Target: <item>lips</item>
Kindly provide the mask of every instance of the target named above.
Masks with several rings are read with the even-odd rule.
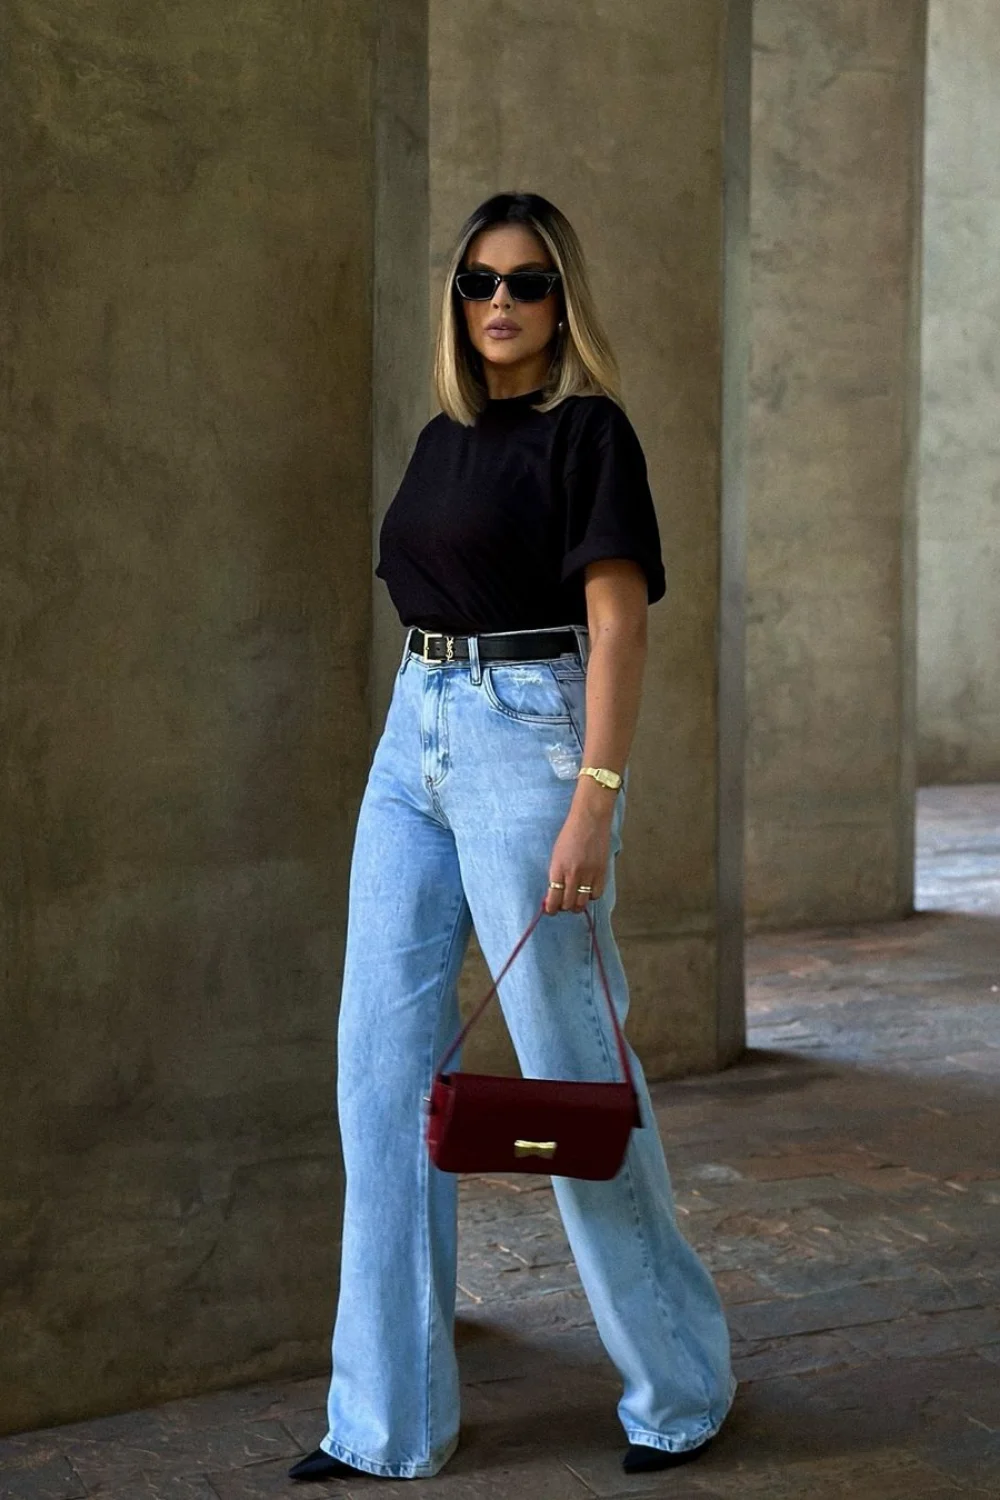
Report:
[[[486,325],[486,331],[494,333],[514,333],[520,331],[518,326],[506,320],[494,320]]]

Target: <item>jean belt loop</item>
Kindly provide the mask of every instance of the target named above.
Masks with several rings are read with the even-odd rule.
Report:
[[[467,636],[471,684],[477,687],[481,684],[482,672],[479,654],[479,639],[478,635],[471,634]]]
[[[407,628],[405,633],[399,671],[400,676],[406,670],[408,663],[410,652],[411,628]]]
[[[582,666],[586,668],[590,653],[589,634],[588,629],[575,624],[571,626],[576,638]]]

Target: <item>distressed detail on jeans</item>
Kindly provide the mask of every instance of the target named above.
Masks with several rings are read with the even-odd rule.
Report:
[[[557,776],[563,779],[569,779],[576,776],[580,768],[579,752],[576,746],[558,742],[546,747],[546,755]]]

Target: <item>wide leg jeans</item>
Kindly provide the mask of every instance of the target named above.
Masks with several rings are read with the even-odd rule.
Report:
[[[352,858],[344,976],[338,1032],[337,1100],[346,1179],[341,1271],[324,1451],[368,1473],[407,1478],[432,1476],[458,1447],[460,1404],[454,1329],[457,1259],[457,1177],[433,1166],[425,1145],[425,1104],[436,1061],[460,1028],[457,979],[473,923],[486,963],[497,974],[545,896],[552,848],[569,809],[581,761],[586,711],[586,632],[579,630],[583,656],[481,663],[473,636],[470,661],[428,663],[405,647],[360,809]],[[670,1179],[641,1064],[629,1048],[642,1116],[618,1175],[607,1182],[552,1176],[555,1198],[600,1337],[624,1384],[617,1411],[628,1440],[676,1452],[700,1445],[720,1427],[735,1393],[726,1321],[713,1280],[676,1224]],[[523,1076],[612,1081],[621,1079],[615,1040],[583,913],[544,915],[500,986],[499,999]],[[606,887],[590,907],[619,1020],[625,1023],[629,991],[611,924],[628,774],[616,801]]]

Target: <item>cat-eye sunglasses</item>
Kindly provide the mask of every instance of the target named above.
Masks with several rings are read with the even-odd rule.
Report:
[[[474,270],[458,272],[454,278],[454,284],[462,299],[474,301],[486,301],[491,299],[502,281],[506,282],[511,298],[517,302],[538,302],[548,296],[560,279],[560,273],[556,271],[540,271],[528,270],[512,272],[505,276],[493,271]]]

